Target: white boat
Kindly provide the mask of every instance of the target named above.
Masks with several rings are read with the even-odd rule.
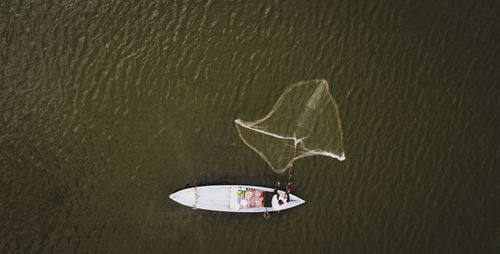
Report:
[[[305,201],[295,195],[289,194],[290,200],[279,207],[271,205],[271,200],[274,195],[274,189],[264,187],[241,185],[214,185],[210,186],[206,186],[194,187],[181,190],[174,193],[168,196],[173,200],[183,205],[191,207],[195,209],[201,209],[214,211],[247,213],[260,212],[270,212],[287,209],[303,204]],[[285,195],[285,191],[277,190],[281,197]]]

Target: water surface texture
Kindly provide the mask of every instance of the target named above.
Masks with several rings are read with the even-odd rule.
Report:
[[[418,253],[498,253],[500,246],[499,128],[500,90],[500,9],[498,2],[480,1],[257,1],[4,1],[0,3],[0,253]],[[193,210],[169,200],[168,195],[187,186],[224,183],[272,186],[277,179],[286,182],[288,174],[278,175],[239,139],[233,120],[262,118],[290,83],[320,78],[328,80],[330,90],[338,105],[344,135],[345,161],[315,156],[296,161],[291,172],[295,183],[293,192],[308,203],[265,220],[261,214],[230,214]]]

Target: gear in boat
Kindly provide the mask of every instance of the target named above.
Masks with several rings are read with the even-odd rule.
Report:
[[[236,211],[242,208],[270,207],[270,203],[273,193],[271,192],[250,188],[238,188],[236,191],[236,199],[233,198],[233,202],[231,202],[231,209]]]
[[[280,184],[279,180],[273,192],[249,188],[239,189],[237,191],[237,197],[236,202],[231,202],[231,209],[236,211],[243,207],[244,208],[254,208],[258,207],[273,208],[273,210],[278,211],[287,208],[287,203],[290,202],[290,197],[291,187],[294,182],[289,182],[287,185],[285,194],[281,196],[278,192],[278,188]]]

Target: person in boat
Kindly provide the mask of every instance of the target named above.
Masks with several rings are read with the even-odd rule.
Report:
[[[286,194],[287,202],[291,201],[290,200],[290,196],[291,188],[293,184],[293,182],[291,181],[289,182],[288,183],[286,187]]]
[[[271,201],[273,209],[278,211],[282,209],[283,209],[284,202],[283,201],[280,197],[279,193],[278,192],[278,187],[280,186],[280,182],[278,181],[276,184],[274,191],[274,193]]]
[[[287,184],[286,191],[286,192],[284,196],[281,196],[278,192],[278,187],[280,186],[280,182],[278,181],[274,190],[274,194],[272,200],[272,205],[273,209],[278,210],[279,210],[283,209],[287,202],[288,203],[290,201],[290,197],[289,195],[291,191],[291,187],[293,183],[294,182],[290,182]]]
[[[277,181],[274,191],[274,195],[277,195],[279,198],[278,187],[280,186],[280,182],[278,181]]]

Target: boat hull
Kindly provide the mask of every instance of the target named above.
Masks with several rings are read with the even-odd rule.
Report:
[[[271,212],[278,211],[269,206],[265,206],[264,201],[260,202],[259,196],[261,196],[272,194],[275,189],[257,186],[241,185],[213,185],[211,186],[205,186],[188,188],[176,192],[170,195],[171,199],[183,205],[191,207],[195,209],[200,209],[224,212],[253,213],[266,211]],[[299,205],[305,203],[305,201],[298,197],[290,193],[290,200],[278,210],[285,210]],[[278,190],[279,195],[285,195],[284,191]]]

